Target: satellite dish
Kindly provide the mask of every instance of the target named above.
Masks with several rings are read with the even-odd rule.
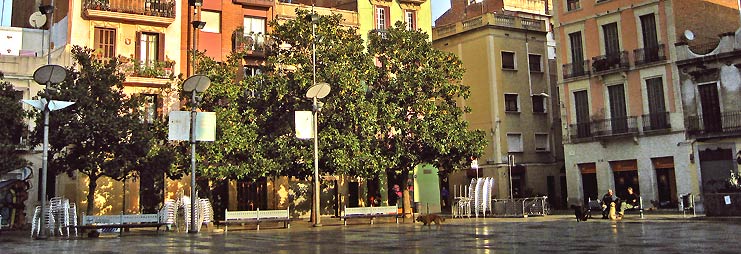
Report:
[[[39,28],[46,24],[47,19],[46,15],[45,15],[38,11],[37,11],[30,15],[29,21],[30,25],[35,28]]]
[[[66,69],[61,66],[57,65],[46,65],[39,68],[35,71],[33,75],[33,79],[38,83],[44,85],[48,83],[53,83],[55,84],[63,82],[66,78],[67,73]]]
[[[695,36],[693,32],[689,30],[685,30],[684,33],[684,37],[688,40],[690,41],[694,40]]]
[[[331,89],[329,84],[327,83],[322,82],[313,86],[307,91],[306,96],[308,98],[315,98],[319,99],[323,98],[328,95]]]
[[[204,92],[210,85],[210,80],[207,76],[203,75],[195,75],[190,77],[185,80],[183,86],[183,90],[186,92],[190,92],[195,91],[201,93],[199,92]]]

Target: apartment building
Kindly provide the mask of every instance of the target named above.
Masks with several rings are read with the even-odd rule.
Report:
[[[559,154],[561,143],[556,100],[550,100],[556,97],[551,81],[548,52],[552,44],[548,42],[550,18],[548,1],[507,1],[497,0],[465,2],[453,0],[450,9],[437,20],[433,33],[433,44],[436,48],[453,53],[461,59],[466,70],[462,83],[471,87],[471,97],[461,101],[461,105],[469,107],[473,110],[464,116],[471,128],[485,130],[489,141],[483,157],[478,159],[479,171],[459,172],[450,174],[449,186],[459,195],[461,187],[468,184],[473,177],[494,177],[496,185],[495,196],[499,198],[524,197],[539,195],[548,195],[551,203],[558,206],[566,189],[565,175],[561,171],[563,164]],[[514,167],[509,167],[510,159],[514,159]]]
[[[686,118],[683,112],[683,92],[679,85],[683,75],[674,63],[678,60],[674,44],[683,40],[683,30],[695,28],[702,40],[715,37],[730,21],[734,30],[737,26],[738,10],[734,1],[602,0],[565,0],[554,6],[556,38],[559,46],[557,55],[559,72],[558,82],[563,124],[566,175],[568,179],[568,201],[573,205],[600,198],[609,189],[614,189],[619,197],[625,195],[627,187],[632,187],[642,197],[645,208],[677,208],[679,194],[699,193],[701,183],[694,157],[695,141],[687,141],[685,133]],[[702,17],[718,17],[710,23]]]

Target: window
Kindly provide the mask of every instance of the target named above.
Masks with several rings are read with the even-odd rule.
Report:
[[[580,5],[579,0],[566,0],[567,5],[567,9],[568,11],[572,11],[578,9],[580,9]]]
[[[546,113],[546,101],[544,96],[540,95],[534,95],[530,98],[532,98],[533,112],[536,113]]]
[[[255,66],[244,66],[244,77],[249,77],[261,74],[261,71],[259,67]]]
[[[643,41],[644,53],[643,57],[645,62],[651,62],[659,60],[659,45],[657,35],[655,17],[653,13],[641,16],[640,17]]]
[[[164,41],[159,39],[162,34],[143,32],[138,32],[137,38],[138,36],[136,47],[137,47],[136,54],[137,60],[141,61],[141,64],[149,66],[152,66],[155,62],[164,60]]]
[[[406,26],[407,30],[416,30],[417,28],[416,16],[416,12],[411,10],[406,10],[405,13],[405,18]]]
[[[549,138],[548,134],[542,133],[536,133],[535,136],[535,150],[538,151],[549,151]]]
[[[390,11],[389,7],[385,6],[376,6],[375,9],[375,18],[376,24],[375,28],[379,30],[383,30],[387,29],[390,25]]]
[[[158,115],[157,112],[157,95],[153,94],[142,94],[143,101],[142,110],[143,115],[142,116],[143,122],[151,124],[155,121]]]
[[[627,110],[625,100],[624,87],[621,83],[620,85],[613,85],[608,87],[609,104],[611,115],[611,120],[612,133],[615,134],[624,133],[628,131],[628,127]]]
[[[259,46],[263,44],[265,40],[266,20],[264,17],[244,17],[243,28],[244,36],[249,36],[252,41],[254,42],[253,46]]]
[[[221,19],[220,17],[221,13],[212,11],[208,11],[205,10],[201,11],[201,21],[207,22],[206,23],[205,27],[200,31],[204,32],[215,33],[220,33],[221,31]]]
[[[522,134],[518,133],[507,133],[508,148],[508,152],[523,152],[523,149]]]
[[[581,32],[576,32],[569,34],[569,36],[571,47],[571,60],[573,64],[573,74],[580,74],[584,73],[584,61],[582,43],[582,39]]]
[[[94,30],[94,44],[96,55],[99,58],[108,59],[116,56],[116,29],[105,28],[95,27]]]
[[[644,126],[648,125],[649,129],[663,129],[669,127],[668,116],[665,105],[664,96],[663,85],[663,81],[661,77],[657,77],[655,78],[647,79],[646,83],[648,102],[649,109],[648,124],[647,125],[644,118]]]
[[[577,137],[580,138],[591,137],[590,119],[589,121],[590,116],[588,100],[588,94],[586,90],[574,92],[574,101],[576,117]]]
[[[617,23],[611,23],[602,26],[603,30],[605,49],[605,54],[610,58],[619,57],[620,50]]]
[[[505,111],[508,112],[519,112],[518,94],[505,94]]]
[[[529,70],[532,72],[542,72],[541,61],[541,57],[540,55],[530,54],[528,55],[529,65]]]
[[[503,52],[505,51],[501,52],[502,60],[502,68],[505,69],[509,69],[514,70],[516,66],[515,63],[515,53],[513,52]]]

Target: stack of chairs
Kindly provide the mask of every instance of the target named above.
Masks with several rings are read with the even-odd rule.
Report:
[[[199,208],[201,216],[201,221],[200,219],[202,225],[205,224],[208,226],[208,224],[212,223],[214,219],[213,214],[213,208],[209,200],[207,199],[200,199],[200,206]]]
[[[50,199],[46,210],[46,216],[41,216],[41,206],[36,206],[32,220],[31,235],[32,237],[40,234],[41,230],[47,230],[45,229],[41,229],[41,220],[45,219],[46,225],[50,235],[53,236],[66,236],[70,237],[73,230],[75,236],[77,236],[77,216],[76,205],[65,198],[61,197],[55,197]]]
[[[166,200],[163,204],[163,205],[159,212],[160,221],[163,223],[167,224],[167,230],[171,229],[172,225],[175,225],[177,220],[177,211],[178,205],[176,201],[172,200]]]

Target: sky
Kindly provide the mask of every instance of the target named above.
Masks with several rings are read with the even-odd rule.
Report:
[[[434,27],[434,24],[435,20],[446,11],[450,8],[450,0],[431,0],[432,23]]]

